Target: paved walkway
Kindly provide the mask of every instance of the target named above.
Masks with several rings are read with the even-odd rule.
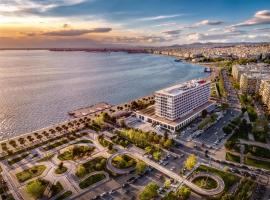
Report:
[[[270,144],[269,143],[265,143],[254,141],[248,141],[243,139],[239,139],[241,144],[244,144],[258,146],[264,148],[266,148],[270,150]]]
[[[137,152],[135,148],[131,148],[128,150],[122,152],[130,155],[143,161],[150,166],[154,167],[154,168],[172,178],[176,180],[181,183],[181,182],[189,187],[194,191],[202,195],[207,196],[214,196],[219,194],[223,191],[224,187],[221,191],[221,188],[217,188],[210,191],[204,189],[199,187],[188,180],[182,177],[166,168],[151,160],[145,157],[140,153]]]

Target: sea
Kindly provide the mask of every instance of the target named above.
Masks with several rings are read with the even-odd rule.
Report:
[[[0,139],[5,139],[25,133],[37,130],[69,119],[68,112],[83,107],[89,106],[99,102],[107,102],[111,104],[117,104],[150,94],[162,88],[196,78],[202,78],[207,76],[203,67],[185,62],[174,62],[175,58],[161,55],[145,54],[130,54],[123,52],[108,53],[71,51],[72,52],[40,50],[4,50],[0,52]]]

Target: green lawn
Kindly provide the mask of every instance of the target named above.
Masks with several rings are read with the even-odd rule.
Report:
[[[67,191],[61,195],[54,200],[63,200],[72,195],[72,191]]]
[[[131,167],[135,167],[136,164],[136,160],[127,155],[121,155],[114,157],[112,161],[112,165],[117,168],[122,169],[130,168]]]
[[[69,141],[67,139],[63,139],[61,140],[56,142],[45,147],[44,148],[45,151],[47,151],[55,148],[68,143]]]
[[[44,157],[36,161],[39,162],[43,162],[51,160],[52,158],[55,154],[49,154]]]
[[[106,158],[99,156],[101,157],[97,157],[85,163],[78,166],[76,170],[76,177],[77,175],[80,179],[81,178],[90,173],[96,171],[106,170]]]
[[[55,169],[55,174],[62,174],[66,172],[68,168],[64,166],[63,165],[60,169],[59,167]]]
[[[217,187],[217,182],[211,178],[203,177],[199,177],[195,179],[192,182],[198,186],[204,189],[213,189]]]
[[[41,165],[37,165],[35,166],[30,168],[16,174],[16,176],[19,182],[24,182],[28,180],[38,176],[42,174],[45,171],[46,167],[47,166]]]
[[[240,157],[231,153],[227,152],[226,153],[226,160],[233,162],[241,163],[240,162]]]
[[[223,171],[213,168],[212,168],[204,165],[200,165],[195,171],[196,172],[209,172],[217,175],[221,177],[223,180],[225,184],[225,191],[228,191],[228,189],[240,180],[237,176],[231,173]]]
[[[22,160],[31,154],[29,153],[25,153],[23,154],[18,157],[8,160],[8,164],[11,165],[12,165]]]
[[[257,160],[256,159],[248,158],[250,157],[245,157],[245,159],[244,163],[248,165],[260,168],[264,168],[265,169],[270,170],[270,162]]]
[[[111,143],[112,145],[112,143],[104,138],[99,138],[98,140],[100,144],[104,147],[108,147]]]
[[[56,182],[56,184],[52,185],[51,188],[52,193],[51,196],[54,196],[58,194],[64,190],[64,189],[61,183],[60,182]]]
[[[74,144],[87,143],[93,143],[91,140],[83,139],[84,140],[80,140],[74,143]]]
[[[249,153],[253,156],[265,158],[269,158],[270,160],[270,150],[262,147],[250,145],[245,145],[245,153]]]
[[[37,179],[33,181],[32,181],[28,183],[27,182],[26,189],[27,193],[29,194],[36,199],[38,199],[42,197],[43,197],[43,195],[49,183],[48,181],[41,179]]]
[[[103,174],[95,174],[87,178],[81,182],[79,183],[79,187],[82,189],[84,189],[102,180],[106,178],[107,177]]]
[[[62,161],[69,160],[75,160],[79,158],[83,158],[84,156],[88,156],[92,154],[95,149],[95,147],[83,146],[78,146],[76,145],[72,147],[68,150],[64,152],[58,156],[58,159]]]

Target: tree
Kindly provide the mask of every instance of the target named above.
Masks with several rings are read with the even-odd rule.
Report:
[[[113,149],[113,144],[111,143],[109,143],[108,148],[109,151],[112,151]]]
[[[139,160],[138,160],[136,164],[136,171],[137,173],[141,173],[144,172],[147,166],[143,161]]]
[[[84,166],[83,165],[79,165],[76,171],[76,175],[79,177],[82,177],[86,174],[86,170]]]
[[[164,147],[168,149],[169,148],[172,146],[173,142],[173,140],[171,139],[167,139],[163,144]]]
[[[168,189],[169,187],[170,189],[171,183],[170,179],[166,179],[164,183],[164,187]]]
[[[188,168],[186,169],[190,170],[196,165],[197,161],[197,157],[193,154],[191,154],[186,160],[184,164],[185,168]]]
[[[152,147],[151,146],[147,146],[145,149],[146,153],[151,153],[152,149]]]
[[[206,117],[208,113],[206,109],[205,109],[203,110],[202,111],[202,118],[205,118]]]
[[[144,189],[139,195],[139,199],[142,200],[151,200],[158,195],[158,192],[157,191],[159,187],[156,183],[152,182],[150,182],[147,186],[146,185]]]
[[[177,191],[177,195],[179,196],[180,200],[184,200],[188,199],[191,193],[190,189],[187,187],[184,186],[182,187]]]
[[[59,169],[62,169],[64,167],[63,162],[60,162],[58,166]]]
[[[28,183],[26,187],[26,191],[33,197],[36,199],[41,198],[43,195],[47,185],[47,182],[44,180],[39,179],[32,181]]]
[[[228,135],[228,134],[232,133],[232,129],[228,126],[224,126],[223,128],[223,132]]]
[[[160,151],[156,151],[153,153],[153,157],[155,160],[159,160],[161,156],[161,152]]]

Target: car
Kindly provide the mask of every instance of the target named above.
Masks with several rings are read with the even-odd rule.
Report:
[[[116,191],[117,190],[112,190],[108,193],[111,195],[115,193]]]
[[[136,178],[137,177],[132,177],[128,179],[127,182],[128,183],[132,183]]]
[[[163,165],[164,166],[168,165],[168,163],[170,162],[167,161],[163,162],[162,166]]]
[[[99,196],[101,197],[105,196],[107,193],[108,192],[104,192]]]
[[[128,183],[124,183],[122,186],[122,188],[124,188],[128,186],[129,184]]]
[[[174,166],[169,169],[172,171],[175,169],[175,166]]]

